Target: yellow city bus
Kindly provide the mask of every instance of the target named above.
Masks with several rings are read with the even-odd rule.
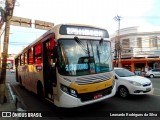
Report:
[[[85,105],[101,101],[111,97],[115,95],[116,91],[113,69],[112,61],[111,48],[111,44],[109,38],[108,31],[104,29],[96,27],[86,25],[72,24],[61,24],[55,26],[37,39],[32,43],[25,48],[15,57],[16,75],[17,82],[18,82],[28,90],[38,94],[38,96],[43,97],[53,103],[59,107],[76,107]]]

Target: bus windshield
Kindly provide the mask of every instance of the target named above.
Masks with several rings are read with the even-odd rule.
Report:
[[[76,39],[60,39],[58,45],[59,43],[59,48],[58,65],[58,69],[60,73],[60,74],[72,76],[76,76],[93,74],[111,71],[112,69],[112,62],[111,49],[110,42],[106,41],[100,42],[100,40],[89,40],[74,38]]]

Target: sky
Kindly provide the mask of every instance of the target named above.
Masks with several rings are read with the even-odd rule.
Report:
[[[110,35],[114,33],[118,28],[118,22],[113,18],[117,15],[121,16],[120,27],[121,28],[137,26],[143,26],[148,27],[148,30],[151,30],[151,28],[158,29],[160,28],[160,16],[159,12],[160,4],[160,0],[16,0],[15,8],[14,9],[13,16],[15,16],[32,19],[33,24],[36,19],[37,20],[49,22],[56,24],[67,23],[72,23],[85,24],[100,27],[107,29]],[[11,26],[9,40],[9,47],[8,54],[15,54],[19,53],[22,49],[41,35],[47,30],[43,30],[35,29],[33,25],[32,28],[28,28]],[[1,38],[3,45],[3,35]]]

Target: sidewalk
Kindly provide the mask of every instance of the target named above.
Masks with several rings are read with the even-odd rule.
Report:
[[[2,112],[6,112],[17,111],[16,108],[15,103],[14,96],[10,87],[9,83],[6,83],[6,92],[7,102],[3,104],[0,104],[0,116],[0,120],[16,120],[14,118],[8,117],[1,117],[2,116]]]

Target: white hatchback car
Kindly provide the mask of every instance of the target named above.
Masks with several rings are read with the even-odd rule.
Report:
[[[117,92],[120,96],[124,98],[128,96],[130,94],[135,95],[139,95],[148,94],[152,89],[152,85],[151,81],[147,78],[140,76],[136,76],[135,74],[128,70],[123,68],[114,68],[115,74],[115,78],[117,85]]]
[[[149,72],[146,72],[145,76],[148,77],[152,78],[156,77],[160,77],[160,68],[156,68],[158,69],[154,69],[147,71]]]

